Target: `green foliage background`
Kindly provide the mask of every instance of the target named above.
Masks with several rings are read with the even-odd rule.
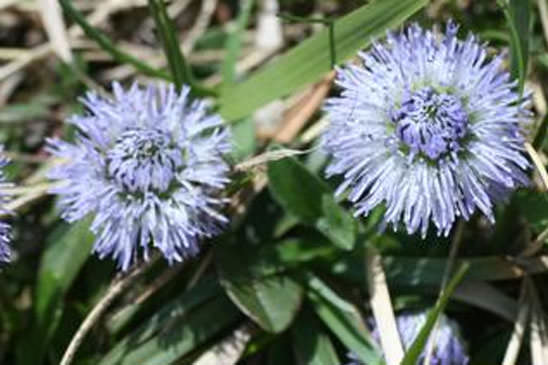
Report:
[[[332,198],[335,181],[326,181],[321,172],[326,159],[316,150],[316,141],[305,141],[300,133],[285,146],[258,136],[255,111],[280,98],[286,102],[330,73],[332,61],[341,66],[389,29],[399,29],[412,20],[429,27],[452,18],[462,25],[462,36],[472,30],[495,49],[509,49],[509,67],[513,75],[535,92],[538,122],[531,126],[529,139],[544,164],[547,121],[542,105],[548,68],[547,40],[543,30],[542,0],[478,1],[377,0],[373,1],[279,1],[281,13],[302,17],[299,36],[268,61],[247,72],[237,72],[236,65],[243,57],[245,34],[256,30],[259,7],[256,1],[221,0],[217,5],[230,15],[214,18],[197,41],[194,52],[219,52],[224,56],[211,62],[191,62],[193,54],[182,54],[178,43],[185,34],[184,17],[171,19],[162,0],[151,0],[110,19],[116,28],[90,26],[81,2],[59,0],[67,22],[83,28],[87,39],[108,57],[108,67],[131,64],[140,76],[192,85],[195,96],[210,98],[214,107],[233,128],[236,150],[232,158],[235,165],[262,153],[269,160],[244,171],[234,171],[229,196],[240,209],[229,211],[233,223],[224,235],[204,243],[202,255],[185,263],[170,266],[160,259],[134,280],[93,327],[76,354],[75,364],[205,364],[205,357],[218,364],[341,364],[351,350],[368,364],[383,363],[380,347],[372,340],[363,320],[371,314],[366,276],[366,257],[373,247],[381,256],[394,310],[433,309],[421,335],[407,354],[404,363],[414,364],[439,313],[444,312],[459,322],[471,356],[471,364],[500,364],[505,354],[519,313],[526,307],[531,310],[525,324],[540,327],[540,341],[526,329],[517,363],[536,365],[532,354],[538,346],[548,348],[545,312],[548,302],[546,240],[548,233],[548,200],[545,186],[533,170],[535,186],[516,192],[508,202],[497,208],[497,225],[491,226],[479,215],[457,227],[448,238],[438,238],[431,232],[426,240],[390,231],[380,234],[376,227],[381,211],[356,221],[349,206]],[[59,220],[53,198],[46,195],[44,172],[52,163],[43,150],[43,137],[74,132],[61,122],[72,113],[82,111],[76,100],[91,84],[108,88],[108,80],[97,77],[107,66],[89,59],[84,50],[76,49],[73,64],[65,64],[53,56],[35,62],[23,72],[23,81],[0,108],[0,139],[14,160],[9,169],[10,178],[25,188],[17,198],[24,199],[13,218],[15,260],[0,273],[0,362],[7,364],[57,364],[82,321],[118,277],[112,262],[89,255],[95,237],[88,231],[89,220],[70,225]],[[132,16],[151,20],[155,42],[152,48],[168,62],[166,68],[158,67],[124,47],[124,28],[132,28]],[[35,3],[29,0],[0,11],[24,19],[21,29],[0,24],[0,51],[15,47],[31,49],[23,37],[35,27],[27,21],[33,18],[17,7]],[[272,151],[284,152],[286,147],[313,152],[274,160]],[[326,19],[327,26],[313,33],[306,19]],[[439,295],[446,267],[452,268],[448,289]],[[321,110],[306,118],[306,128],[321,120]],[[458,255],[450,256],[451,243],[460,240]],[[221,76],[220,82],[212,85],[203,82],[210,76]],[[198,9],[202,0],[191,2]],[[335,36],[330,40],[329,23]]]

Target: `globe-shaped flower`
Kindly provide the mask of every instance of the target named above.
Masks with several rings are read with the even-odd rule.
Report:
[[[11,250],[10,246],[11,236],[11,225],[4,221],[0,221],[0,263],[8,263],[11,259]],[[12,187],[12,184],[6,181],[6,178],[3,170],[10,161],[5,157],[0,155],[0,189]],[[4,217],[11,214],[11,212],[5,209],[4,205],[10,200],[8,196],[0,194],[0,215]],[[0,146],[0,153],[3,152],[3,146]]]
[[[439,318],[438,326],[436,330],[435,335],[431,335],[423,351],[419,357],[418,364],[423,364],[426,356],[426,352],[430,350],[432,340],[434,345],[430,365],[466,365],[469,361],[465,346],[461,338],[458,324],[454,321],[442,314]],[[396,322],[399,334],[403,345],[406,350],[410,348],[426,321],[427,316],[427,312],[408,312],[400,314],[396,318]],[[374,320],[370,320],[373,338],[380,343],[380,336]],[[360,364],[354,353],[348,356],[353,360],[348,365],[356,365]]]
[[[120,268],[125,271],[132,263],[139,250],[147,260],[150,246],[158,248],[169,262],[180,261],[199,252],[199,240],[216,234],[227,220],[219,211],[226,202],[219,194],[228,182],[227,174],[229,167],[222,156],[230,151],[229,132],[218,115],[208,113],[203,101],[190,101],[188,86],[178,94],[172,86],[150,86],[144,89],[134,84],[125,92],[118,83],[113,83],[114,100],[103,99],[91,91],[82,101],[88,110],[87,115],[71,117],[68,121],[77,128],[75,144],[56,139],[48,141],[51,152],[65,162],[49,171],[49,178],[64,182],[52,191],[60,196],[59,202],[63,218],[70,222],[78,221],[92,212],[95,216],[90,229],[96,234],[94,250],[101,258],[109,255],[116,259]]]
[[[493,223],[493,205],[515,187],[529,183],[524,171],[529,166],[523,152],[522,125],[530,120],[530,96],[521,98],[509,74],[502,69],[503,56],[489,57],[486,47],[471,34],[463,41],[456,37],[458,26],[449,22],[445,34],[435,34],[414,24],[401,34],[389,34],[385,44],[374,43],[371,51],[361,54],[364,67],[352,66],[338,70],[337,83],[342,89],[342,96],[328,99],[325,107],[331,123],[324,135],[324,148],[332,158],[325,173],[329,176],[342,174],[343,181],[335,194],[348,193],[348,199],[354,204],[356,216],[366,215],[379,204],[385,205],[384,224],[391,224],[396,230],[400,222],[404,223],[409,234],[419,231],[425,237],[431,220],[439,233],[447,236],[457,217],[467,219],[478,209]]]

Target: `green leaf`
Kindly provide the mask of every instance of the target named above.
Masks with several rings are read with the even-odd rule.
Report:
[[[302,301],[302,289],[299,284],[289,277],[280,275],[265,277],[257,280],[243,281],[236,281],[223,277],[221,280],[221,284],[225,289],[228,295],[232,300],[240,309],[244,313],[258,324],[262,328],[266,331],[274,333],[279,333],[285,330],[291,323],[298,312]]]
[[[318,218],[323,216],[322,196],[325,194],[330,194],[328,186],[316,176],[312,174],[299,162],[295,159],[290,157],[275,161],[271,161],[268,165],[268,170],[269,188],[274,198],[290,213],[301,219],[302,222],[312,225],[315,225]]]
[[[87,36],[94,40],[101,48],[107,52],[117,61],[123,64],[127,63],[130,64],[140,71],[147,75],[164,79],[171,81],[170,75],[160,70],[154,68],[135,57],[122,51],[114,45],[110,39],[103,33],[88,23],[84,15],[73,7],[71,0],[58,0],[64,12],[83,29]]]
[[[383,256],[383,264],[388,282],[390,286],[407,286],[412,287],[439,286],[442,278],[440,274],[447,265],[447,258],[414,257],[392,256]],[[467,275],[467,280],[480,280],[487,281],[508,280],[523,277],[525,268],[529,275],[548,272],[548,266],[542,263],[547,257],[535,257],[513,261],[501,256],[484,256],[482,257],[470,257],[454,260],[457,266],[465,262],[470,263],[470,269]],[[330,271],[354,283],[361,283],[365,285],[363,274],[363,262],[355,258],[346,258],[330,264]]]
[[[521,94],[523,92],[525,80],[527,72],[527,67],[529,48],[529,35],[531,27],[531,19],[530,15],[531,11],[529,0],[508,0],[508,3],[502,4],[505,16],[506,16],[510,30],[511,58],[511,74],[513,78],[519,79],[519,88]]]
[[[261,252],[261,256],[265,259],[277,260],[281,265],[290,268],[319,259],[332,259],[337,256],[336,249],[323,236],[315,237],[315,235],[303,235],[298,238],[284,240],[271,247],[266,248]]]
[[[327,237],[338,247],[344,249],[352,249],[356,238],[356,223],[352,216],[335,202],[333,195],[326,184],[313,174],[302,164],[294,158],[287,158],[277,161],[271,161],[268,166],[269,188],[274,198],[291,214],[297,217],[304,223],[315,227]]]
[[[356,220],[346,211],[337,204],[331,195],[322,195],[322,205],[324,217],[319,219],[316,225],[316,227],[328,237],[339,247],[346,250],[351,250],[354,246],[356,238]]]
[[[459,268],[447,286],[444,290],[442,295],[436,303],[433,309],[429,312],[425,323],[413,343],[410,347],[401,363],[403,365],[415,365],[427,342],[429,336],[438,318],[445,308],[452,294],[464,277],[469,267],[468,263],[463,263]]]
[[[282,364],[286,365],[290,365],[294,364],[291,344],[291,340],[289,336],[277,336],[276,341],[268,348],[268,352],[266,358],[265,365],[278,365]]]
[[[301,266],[316,260],[327,260],[332,259],[337,256],[337,250],[326,238],[318,234],[309,233],[311,234],[303,234],[297,238],[292,238],[280,241],[273,244],[263,244],[258,251],[250,251],[251,258],[247,260],[243,257],[248,256],[240,253],[234,262],[238,267],[242,268],[242,263],[246,263],[246,272],[255,277],[265,276],[278,274]]]
[[[238,247],[237,244],[224,243],[217,246],[215,252],[215,256],[221,283],[227,294],[240,310],[253,320],[266,331],[278,333],[286,329],[293,320],[301,305],[303,294],[300,285],[290,278],[284,275],[276,275],[284,269],[275,255],[275,251],[267,252],[262,246]]]
[[[221,106],[220,112],[226,120],[236,120],[251,114],[255,110],[271,101],[284,96],[306,85],[319,80],[331,69],[329,46],[329,29],[324,29],[281,56],[273,63],[254,74],[247,80],[232,87],[224,88],[219,102]],[[335,48],[338,63],[343,62],[354,56],[358,50],[370,44],[373,39],[384,34],[387,29],[401,24],[404,20],[427,4],[428,0],[384,0],[373,2],[360,8],[334,22]]]
[[[39,102],[20,103],[3,106],[0,112],[0,123],[14,123],[21,122],[43,118],[46,118],[50,114],[52,105],[60,101],[56,98],[51,98],[51,100],[47,100],[44,102],[37,101]]]
[[[306,283],[307,287],[307,294],[308,298],[312,304],[316,313],[322,320],[325,324],[349,350],[355,353],[364,363],[373,365],[381,363],[382,359],[376,344],[363,324],[361,316],[359,312],[351,303],[347,302],[330,289],[326,284],[312,274],[306,273],[303,279]]]
[[[236,65],[241,48],[242,35],[247,26],[250,14],[254,6],[255,0],[245,0],[240,2],[240,13],[237,19],[234,29],[230,32],[225,46],[226,52],[222,69],[224,86],[234,83],[236,76]]]
[[[232,155],[236,161],[241,161],[245,158],[252,155],[255,151],[257,147],[257,142],[255,138],[255,124],[252,118],[245,118],[231,125],[231,133],[233,141],[233,150]]]
[[[165,54],[169,65],[175,86],[180,90],[184,84],[191,85],[193,84],[193,77],[180,48],[176,30],[174,25],[167,12],[165,5],[164,0],[149,0],[148,2],[150,11],[154,19],[159,37],[163,45]]]
[[[90,219],[86,219],[70,225],[62,224],[50,234],[46,240],[46,248],[42,257],[38,271],[34,310],[36,323],[31,342],[34,344],[34,351],[27,351],[24,356],[34,360],[27,362],[33,364],[40,363],[45,351],[52,336],[56,330],[63,313],[64,305],[63,299],[78,273],[89,257],[94,239],[94,235],[89,231]]]
[[[311,312],[307,310],[303,310],[293,326],[291,331],[293,348],[299,365],[337,365],[341,363],[330,339],[323,331],[317,319],[313,316]]]
[[[203,280],[190,290],[184,293],[164,306],[149,318],[145,320],[143,325],[114,345],[107,355],[98,363],[102,365],[129,365],[138,364],[142,365],[163,364],[169,364],[174,362],[211,338],[220,331],[236,322],[239,317],[237,310],[226,296],[222,295],[221,289],[211,277]]]
[[[297,238],[291,238],[273,243],[265,242],[260,245],[255,246],[239,244],[232,245],[226,244],[220,244],[215,247],[215,258],[219,273],[223,277],[228,277],[234,281],[256,280],[268,276],[278,275],[307,264],[316,260],[327,260],[335,258],[338,250],[324,237],[312,231],[308,234],[304,234]]]
[[[438,285],[442,282],[439,273],[443,271],[448,262],[446,258],[423,258],[401,257],[383,257],[383,263],[388,281],[400,285],[410,285],[414,286],[423,285]],[[471,280],[484,280],[488,281],[497,280],[505,280],[518,277],[520,273],[516,270],[518,266],[501,256],[488,256],[484,257],[473,257],[455,260],[455,265],[462,265],[465,263],[471,266],[468,273],[467,278]]]
[[[518,191],[515,197],[515,201],[516,201],[521,213],[536,233],[539,233],[547,228],[548,228],[548,194],[545,192],[541,192],[529,190]]]

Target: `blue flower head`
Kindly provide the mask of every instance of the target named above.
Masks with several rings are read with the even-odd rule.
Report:
[[[4,221],[0,221],[0,263],[5,263],[10,262],[11,258],[11,250],[10,245],[12,232],[10,224]],[[6,181],[6,178],[3,170],[10,161],[4,156],[0,156],[0,188],[8,188],[12,186],[12,184]],[[0,194],[0,215],[4,216],[12,214],[11,212],[5,209],[4,206],[9,200],[8,196]],[[0,146],[0,152],[3,152],[3,146]]]
[[[113,83],[114,98],[110,100],[102,98],[90,91],[82,101],[89,112],[85,115],[72,117],[67,121],[77,128],[75,144],[56,139],[48,141],[50,151],[65,162],[49,171],[49,178],[63,181],[62,185],[52,191],[58,195],[63,218],[71,223],[94,213],[91,229],[96,236],[94,251],[101,257],[112,256],[125,271],[133,262],[139,250],[147,260],[150,246],[157,247],[169,262],[180,261],[199,252],[199,240],[215,235],[227,220],[219,211],[227,201],[219,195],[228,182],[229,167],[222,157],[230,151],[229,132],[218,115],[208,113],[203,101],[189,101],[189,88],[185,87],[179,94],[172,86],[150,86],[141,89],[136,83],[126,91],[117,83]]]
[[[467,365],[469,360],[463,340],[461,338],[458,324],[454,321],[442,314],[439,318],[439,323],[435,333],[432,333],[423,351],[420,355],[417,364],[423,364],[426,356],[426,351],[430,350],[432,340],[434,345],[430,365]],[[396,321],[402,344],[407,351],[410,348],[426,321],[427,316],[427,312],[405,312],[397,316]],[[371,319],[372,335],[375,340],[380,343],[380,335],[374,320]],[[356,365],[361,364],[354,354],[350,354],[351,362],[346,365]]]
[[[353,65],[338,70],[337,83],[342,89],[342,96],[328,99],[325,106],[331,123],[324,135],[324,148],[332,158],[326,172],[328,176],[342,175],[343,180],[336,193],[348,192],[348,200],[354,204],[356,216],[365,216],[379,204],[385,205],[384,224],[392,224],[395,230],[403,222],[409,234],[420,231],[424,238],[431,221],[439,234],[448,235],[457,217],[468,219],[477,209],[494,223],[493,205],[517,187],[529,183],[525,171],[529,165],[524,155],[522,125],[530,120],[530,95],[520,98],[516,82],[511,81],[509,73],[502,69],[503,56],[490,57],[486,47],[472,34],[462,41],[456,37],[458,26],[450,22],[444,34],[436,34],[413,25],[401,34],[388,34],[386,43],[375,43],[371,51],[361,54],[363,68]]]

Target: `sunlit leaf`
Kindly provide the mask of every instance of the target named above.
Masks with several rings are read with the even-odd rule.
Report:
[[[275,62],[251,75],[247,80],[232,87],[228,87],[224,89],[219,101],[221,105],[220,113],[228,120],[235,120],[249,115],[256,109],[277,98],[285,96],[301,87],[320,80],[322,76],[331,70],[331,64],[329,48],[329,34],[328,29],[324,29],[278,58]],[[388,29],[401,24],[404,20],[427,4],[427,0],[384,0],[372,2],[337,20],[334,24],[334,39],[337,63],[343,62],[354,56],[358,50],[370,44],[372,40],[381,35]]]

